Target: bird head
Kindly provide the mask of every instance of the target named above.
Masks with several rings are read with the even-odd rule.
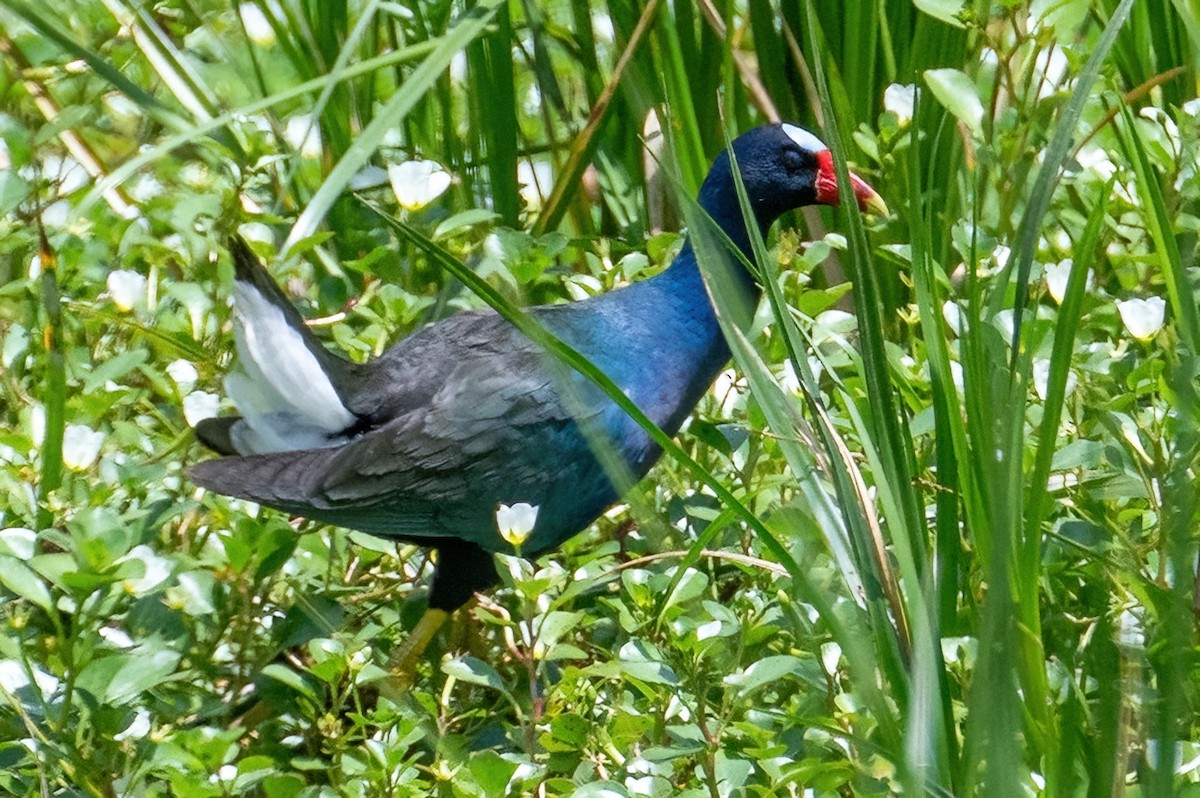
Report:
[[[842,187],[838,184],[831,151],[821,140],[807,130],[787,123],[760,126],[745,133],[732,141],[732,151],[757,220],[764,231],[783,213],[794,208],[817,204],[836,205],[840,202]],[[700,204],[718,221],[731,221],[737,204],[727,151],[717,157],[701,191]],[[887,207],[877,192],[857,176],[850,173],[849,182],[861,210],[887,216]]]

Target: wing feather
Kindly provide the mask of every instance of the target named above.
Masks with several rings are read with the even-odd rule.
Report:
[[[566,408],[544,352],[499,317],[485,317],[438,337],[434,356],[420,341],[381,359],[354,394],[357,413],[364,394],[375,392],[390,417],[383,424],[336,448],[309,449],[213,460],[192,467],[191,478],[206,488],[306,516],[373,533],[417,540],[450,536],[472,540],[489,549],[500,548],[492,517],[498,502],[548,503],[554,490],[577,461],[592,460],[575,418]],[[584,417],[601,411],[598,406],[583,410]],[[496,357],[493,346],[504,350],[504,357]],[[382,381],[395,378],[388,392]],[[518,486],[523,495],[511,495]]]

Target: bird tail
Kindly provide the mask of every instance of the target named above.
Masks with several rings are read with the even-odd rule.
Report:
[[[355,427],[359,418],[346,407],[347,384],[354,365],[328,351],[314,335],[243,239],[235,235],[227,242],[235,265],[234,330],[240,368],[226,377],[225,390],[243,416],[228,430],[232,448],[242,455],[338,445],[346,440],[347,431]]]
[[[196,463],[187,469],[187,475],[196,484],[210,491],[251,501],[301,515],[316,517],[313,512],[320,500],[313,496],[315,484],[328,460],[330,451],[320,449],[276,454],[255,454],[212,459]]]

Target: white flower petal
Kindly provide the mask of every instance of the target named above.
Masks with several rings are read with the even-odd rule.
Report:
[[[246,2],[239,6],[239,16],[248,36],[253,43],[261,47],[266,47],[275,43],[276,39],[275,31],[257,3]]]
[[[202,391],[194,391],[183,398],[183,410],[185,419],[190,426],[195,427],[200,421],[217,416],[220,399],[218,395]]]
[[[500,534],[504,540],[514,547],[519,546],[528,538],[536,523],[539,507],[522,502],[511,505],[500,504],[496,511],[496,521]]]
[[[1148,341],[1157,334],[1164,324],[1166,303],[1161,297],[1151,297],[1144,299],[1131,299],[1117,302],[1117,309],[1126,328],[1135,338],[1141,341]]]
[[[1090,171],[1102,181],[1108,181],[1117,171],[1117,167],[1110,158],[1107,152],[1099,147],[1092,146],[1081,150],[1076,157],[1076,162],[1085,170]]]
[[[997,245],[993,252],[993,258],[996,264],[997,268],[1002,269],[1006,268],[1011,256],[1011,248],[1005,245]]]
[[[1035,391],[1042,401],[1046,400],[1048,393],[1048,384],[1050,373],[1050,359],[1034,359],[1032,373],[1032,380]],[[1077,377],[1073,371],[1068,371],[1065,387],[1065,394],[1070,395],[1075,389],[1077,385]]]
[[[144,569],[141,576],[126,579],[123,584],[127,591],[133,595],[144,595],[152,591],[170,577],[173,569],[173,562],[169,559],[159,555],[146,545],[141,544],[131,549],[129,553],[118,559],[118,564],[130,561],[138,561],[142,563]]]
[[[520,195],[527,206],[535,208],[541,206],[544,196],[548,194],[553,184],[553,172],[551,164],[547,161],[541,160],[532,161],[523,159],[517,164],[517,178],[520,185]]]
[[[123,730],[113,735],[114,741],[120,741],[128,739],[139,740],[145,738],[151,730],[150,716],[147,710],[140,707],[135,710],[135,715],[129,726]]]
[[[417,210],[429,204],[449,188],[452,178],[439,164],[433,161],[415,160],[388,166],[388,176],[395,195],[401,206],[410,211]]]
[[[288,119],[283,136],[290,146],[304,157],[313,159],[321,157],[322,148],[319,124],[312,114],[299,114]]]
[[[915,89],[913,84],[891,84],[885,89],[883,101],[885,110],[892,112],[896,115],[901,126],[908,124],[913,118]]]
[[[69,468],[79,471],[85,470],[93,464],[98,456],[100,448],[104,440],[104,434],[82,424],[72,424],[65,427],[62,450],[64,464]]]
[[[1060,306],[1063,301],[1073,263],[1072,259],[1068,258],[1058,263],[1052,263],[1044,265],[1044,274],[1047,290]]]
[[[189,361],[184,359],[176,359],[169,364],[166,368],[166,372],[182,391],[190,391],[194,384],[199,377],[194,365]]]
[[[857,319],[853,314],[835,309],[831,309],[821,312],[814,320],[812,334],[812,342],[818,345],[827,341],[844,341],[845,337],[857,330]]]
[[[145,304],[147,284],[146,278],[140,273],[130,270],[117,270],[109,273],[106,281],[108,292],[114,303],[120,310],[129,311]]]
[[[964,315],[962,309],[957,303],[952,300],[947,300],[944,304],[942,310],[943,316],[952,332],[957,336],[961,336],[964,328]]]

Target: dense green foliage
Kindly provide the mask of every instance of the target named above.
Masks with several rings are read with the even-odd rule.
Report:
[[[674,0],[412,2],[0,0],[0,793],[56,795],[949,795],[1200,796],[1200,696],[1197,691],[1200,278],[1200,0]],[[674,254],[696,185],[729,135],[778,117],[810,126],[886,198],[893,216],[864,221],[853,207],[787,216],[757,258],[766,298],[754,319],[730,328],[737,368],[721,379],[653,474],[588,532],[536,563],[502,557],[505,586],[459,615],[435,644],[409,696],[379,701],[371,681],[421,610],[430,564],[424,552],[205,494],[183,472],[203,456],[189,425],[215,411],[232,350],[226,234],[241,228],[330,345],[364,359],[425,323],[486,300],[505,309],[588,296],[659,270]],[[641,133],[653,108],[671,146],[648,155]],[[720,247],[698,234],[696,245],[715,285],[722,279]],[[242,715],[257,696],[270,711]]]

